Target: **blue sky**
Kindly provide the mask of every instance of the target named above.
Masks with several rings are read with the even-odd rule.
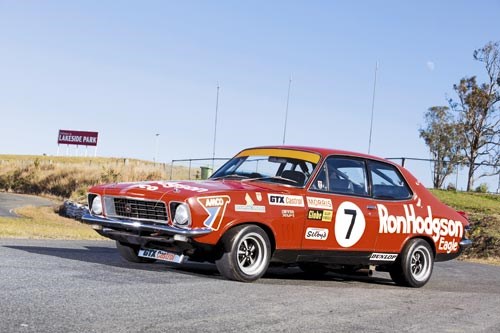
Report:
[[[291,144],[328,147],[367,152],[375,61],[379,63],[371,153],[384,157],[405,156],[426,158],[430,155],[418,133],[427,107],[446,104],[446,95],[453,96],[452,85],[465,75],[485,76],[481,64],[472,60],[472,51],[491,41],[500,40],[500,1],[341,1],[10,1],[0,0],[0,154],[57,154],[57,129],[100,131],[98,155],[146,159],[153,160],[155,153],[155,134],[160,132],[158,160],[167,162],[173,159],[212,157],[216,88],[219,81],[220,93],[216,156],[227,157],[248,146],[281,144],[289,76],[292,80],[286,143]]]

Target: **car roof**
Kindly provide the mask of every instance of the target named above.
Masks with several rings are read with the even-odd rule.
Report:
[[[258,149],[287,149],[305,151],[310,152],[317,153],[324,157],[331,155],[342,155],[347,156],[364,158],[379,161],[393,165],[399,168],[402,167],[398,164],[383,158],[367,154],[344,150],[326,148],[305,146],[289,145],[277,145],[273,146],[266,146],[250,147],[243,150]]]

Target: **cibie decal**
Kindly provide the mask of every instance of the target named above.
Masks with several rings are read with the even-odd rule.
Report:
[[[364,232],[366,224],[364,215],[360,208],[354,203],[346,201],[339,205],[336,213],[335,226],[335,237],[340,246],[345,247],[350,247],[357,243],[361,238]]]
[[[427,207],[427,216],[424,217],[416,215],[414,205],[403,205],[405,216],[402,216],[389,214],[388,209],[382,204],[377,204],[379,219],[379,233],[393,233],[410,234],[414,233],[419,234],[426,234],[432,237],[433,241],[436,242],[443,236],[457,237],[462,238],[464,230],[462,223],[459,221],[449,220],[445,218],[434,218],[432,215],[432,210],[430,206]]]
[[[230,201],[230,197],[226,195],[222,196],[216,196],[200,197],[196,199],[209,215],[205,220],[203,224],[213,230],[218,230],[224,216],[227,205]]]
[[[245,197],[246,204],[244,205],[235,205],[235,211],[242,212],[266,213],[266,208],[265,206],[255,205],[249,194],[247,193]]]
[[[372,253],[371,257],[370,255],[370,260],[375,261],[395,261],[397,258],[398,254],[388,253]]]
[[[293,218],[295,217],[295,213],[294,210],[290,210],[284,209],[282,211],[282,217],[285,218]]]
[[[308,212],[308,216],[307,218],[311,220],[317,220],[325,222],[331,222],[333,213],[332,211],[328,210],[322,211],[324,210],[309,210]]]
[[[281,206],[303,207],[304,207],[304,199],[302,196],[294,195],[269,194],[268,194],[268,198],[269,202],[270,205]]]
[[[313,208],[331,210],[333,209],[333,207],[331,199],[326,198],[312,197],[307,197],[307,201],[308,205],[309,208]]]
[[[320,228],[314,228],[310,227],[306,229],[306,231],[305,238],[311,240],[319,240],[323,241],[327,239],[328,237],[329,230],[328,229]]]

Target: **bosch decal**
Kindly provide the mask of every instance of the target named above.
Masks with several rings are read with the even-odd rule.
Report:
[[[208,227],[215,231],[219,229],[221,223],[225,213],[227,205],[230,201],[230,197],[226,195],[224,196],[218,196],[200,197],[196,199],[209,215],[205,220],[203,224]]]

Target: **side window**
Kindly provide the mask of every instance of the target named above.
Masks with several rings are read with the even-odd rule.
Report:
[[[368,196],[366,170],[364,161],[357,159],[345,157],[339,157],[333,156],[328,158],[327,158],[310,189],[328,192],[342,194]]]
[[[368,164],[372,180],[372,193],[374,198],[383,199],[401,200],[410,198],[413,194],[399,172],[393,165],[370,161]]]

